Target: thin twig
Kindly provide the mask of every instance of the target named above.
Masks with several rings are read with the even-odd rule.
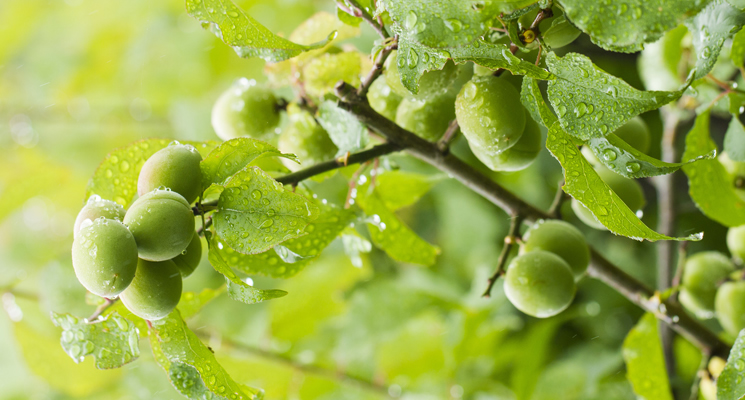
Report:
[[[448,126],[445,132],[441,138],[437,143],[437,145],[441,152],[445,153],[449,151],[449,147],[451,142],[456,136],[459,130],[459,125],[457,120],[453,119]]]
[[[346,0],[353,8],[359,11],[359,16],[369,24],[383,39],[387,39],[389,36],[382,24],[379,24],[378,21],[374,20],[370,14],[355,0]]]
[[[197,234],[201,236],[203,236],[205,230],[209,228],[212,224],[213,222],[212,215],[210,215],[203,221],[203,225],[198,228],[197,230]]]
[[[513,247],[518,239],[520,226],[523,219],[522,215],[516,215],[511,217],[511,221],[508,233],[504,239],[504,244],[497,262],[497,266],[493,274],[488,280],[488,285],[481,297],[490,297],[491,291],[498,278],[504,273],[506,262]]]
[[[373,66],[367,76],[363,81],[358,90],[358,94],[363,97],[365,97],[370,87],[375,80],[381,75],[385,61],[392,51],[397,48],[397,44],[395,43],[387,46],[380,51],[377,57]]]
[[[671,295],[670,298],[671,301],[678,302],[679,290],[684,272],[685,268],[685,264],[687,257],[687,252],[688,242],[682,241],[678,243],[678,257],[676,269],[675,274],[672,279],[671,286],[674,291]]]
[[[353,193],[357,186],[357,182],[360,176],[368,165],[370,161],[367,161],[360,166],[354,173],[348,183],[348,189],[346,198],[344,206],[345,210],[349,208],[353,201]]]
[[[96,319],[104,312],[118,301],[118,297],[114,299],[104,298],[104,302],[96,308],[92,315],[87,318],[88,321],[93,321]]]
[[[561,207],[564,201],[567,197],[563,190],[564,182],[563,178],[559,183],[553,200],[549,208],[548,213],[550,215],[554,218],[561,218]]]

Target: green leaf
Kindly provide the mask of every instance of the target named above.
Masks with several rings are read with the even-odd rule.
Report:
[[[730,52],[730,57],[734,65],[741,69],[745,67],[745,29],[740,29],[740,31],[733,37]]]
[[[433,187],[443,177],[439,176],[432,176],[398,170],[385,172],[375,177],[375,190],[379,197],[383,202],[386,208],[392,211],[409,206],[415,203]]]
[[[368,228],[372,240],[375,245],[386,252],[393,259],[404,262],[428,266],[433,265],[441,249],[428,243],[411,230],[397,215],[388,209],[375,191],[369,192],[369,185],[365,185],[358,188],[357,195],[355,202],[363,211],[373,219],[373,223],[368,223]]]
[[[323,98],[327,95],[333,95],[335,87],[339,81],[344,81],[352,86],[359,87],[361,80],[361,75],[369,70],[372,65],[366,55],[356,51],[345,51],[337,53],[327,53],[321,54],[304,64],[301,71],[301,82],[303,82],[307,94],[313,98]]]
[[[648,44],[641,53],[638,62],[638,70],[644,86],[648,90],[677,90],[684,82],[684,76],[681,78],[681,61],[688,63],[686,58],[683,57],[683,40],[688,31],[684,25],[680,25],[674,29],[669,31],[659,40],[653,43]]]
[[[563,167],[565,179],[564,191],[590,210],[598,221],[615,234],[624,236],[640,241],[645,239],[650,241],[665,240],[701,240],[701,234],[692,235],[686,238],[673,238],[657,233],[646,226],[635,214],[612,190],[608,185],[604,183],[588,161],[582,156],[577,148],[581,143],[564,132],[559,124],[555,123],[549,130],[546,146]]]
[[[727,154],[731,160],[740,162],[745,161],[745,130],[737,115],[734,115],[730,122],[724,138],[723,149]]]
[[[549,68],[558,78],[548,82],[548,98],[557,114],[562,128],[571,135],[583,140],[602,137],[616,130],[631,118],[644,112],[656,109],[680,97],[683,91],[672,92],[642,91],[635,89],[619,78],[611,75],[594,65],[588,57],[577,53],[570,53],[561,58],[550,52],[546,60]]]
[[[654,315],[650,313],[646,313],[628,334],[623,343],[623,355],[627,368],[627,377],[631,383],[639,399],[673,400],[667,375],[662,347],[657,327],[658,323]]]
[[[363,266],[362,259],[360,255],[362,253],[369,253],[372,249],[372,244],[358,233],[354,228],[348,227],[343,232],[341,237],[345,253],[349,258],[353,266],[360,268]]]
[[[234,175],[226,184],[218,202],[218,209],[213,216],[214,226],[221,239],[234,250],[246,254],[261,253],[284,241],[303,235],[303,228],[317,217],[318,209],[313,203],[301,195],[285,190],[283,186],[257,167],[247,167]]]
[[[726,364],[723,370],[717,380],[717,400],[739,400],[745,397],[745,367],[745,358],[742,357],[745,353],[745,331],[741,331],[738,336],[731,350]]]
[[[188,292],[183,292],[180,299],[177,307],[185,320],[195,315],[209,302],[220,295],[226,290],[226,286],[221,286],[217,289],[205,288],[200,293]]]
[[[208,260],[215,270],[226,277],[228,295],[231,299],[242,302],[246,304],[252,304],[285,296],[287,292],[275,289],[269,290],[265,290],[254,288],[243,281],[237,276],[226,262],[219,250],[223,250],[226,246],[213,237],[210,241]]]
[[[607,50],[623,52],[634,52],[642,50],[645,43],[655,42],[667,31],[675,27],[706,4],[706,1],[696,0],[625,0],[610,2],[591,0],[559,0],[567,16],[575,26],[589,35],[594,43]]]
[[[203,159],[200,165],[202,173],[202,184],[203,190],[207,188],[212,184],[223,185],[225,181],[244,168],[251,165],[254,161],[263,157],[283,157],[293,161],[298,162],[297,157],[291,154],[285,154],[281,152],[273,146],[265,142],[250,138],[236,138],[222,143],[216,148],[210,152],[208,156]]]
[[[537,81],[534,78],[527,77],[523,78],[521,92],[521,101],[528,111],[533,119],[540,124],[546,127],[551,127],[557,119],[553,112],[548,106],[543,97]]]
[[[332,30],[327,39],[312,45],[300,45],[276,35],[247,14],[230,0],[186,0],[187,11],[191,16],[200,21],[203,27],[207,28],[228,45],[232,47],[241,58],[260,57],[269,62],[275,62],[285,60],[296,56],[306,51],[323,47],[331,40],[335,38],[336,32]]]
[[[317,203],[320,210],[318,218],[308,224],[304,231],[308,234],[287,241],[263,253],[248,255],[239,253],[226,246],[221,249],[216,249],[231,267],[249,275],[256,274],[279,278],[288,278],[296,274],[317,257],[339,234],[353,219],[354,215],[351,211],[340,208],[330,204]]]
[[[133,322],[124,318],[117,313],[111,314],[91,322],[68,314],[60,314],[52,313],[52,322],[63,329],[61,339],[62,346],[69,356],[77,363],[82,362],[85,356],[92,355],[95,360],[95,366],[100,369],[118,368],[138,358],[140,354],[138,331]]]
[[[212,399],[214,394],[223,398],[237,400],[263,399],[263,391],[246,387],[235,382],[218,362],[210,348],[203,344],[199,339],[186,325],[178,311],[176,310],[164,318],[153,322],[150,329],[151,345],[156,360],[168,374],[175,388],[192,399]]]
[[[351,113],[338,107],[335,101],[326,100],[319,105],[316,119],[321,126],[327,131],[329,136],[338,149],[337,156],[341,156],[349,152],[355,152],[364,148],[368,145],[369,141],[368,129]]]
[[[717,60],[725,40],[738,31],[745,23],[745,13],[733,7],[724,0],[713,0],[707,6],[691,19],[685,22],[691,34],[693,45],[697,55],[695,79],[703,78],[710,72]]]
[[[673,173],[686,164],[698,161],[702,159],[713,159],[716,155],[716,151],[712,151],[708,153],[689,160],[683,163],[668,163],[648,156],[629,145],[621,139],[616,134],[610,134],[606,137],[594,138],[589,139],[585,144],[590,147],[597,157],[606,167],[623,176],[629,178],[642,178]]]
[[[726,226],[731,227],[745,224],[745,203],[736,193],[731,179],[724,167],[718,160],[703,160],[692,164],[685,165],[683,169],[689,179],[689,193],[696,206],[708,217]],[[708,110],[696,117],[695,124],[686,137],[686,148],[681,160],[688,160],[717,149],[709,134],[710,111]]]
[[[727,96],[729,104],[728,108],[730,113],[734,116],[738,116],[744,112],[745,112],[745,94],[737,91],[731,91]]]
[[[151,155],[169,145],[174,140],[168,139],[145,139],[133,143],[125,147],[115,150],[108,154],[89,181],[86,191],[86,199],[92,195],[98,195],[105,199],[113,200],[127,208],[134,200],[137,195],[137,181],[142,166]],[[180,143],[193,145],[200,153],[204,157],[220,144],[216,141],[195,142],[191,141],[182,141]]]

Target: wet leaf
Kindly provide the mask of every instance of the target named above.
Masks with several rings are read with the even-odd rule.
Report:
[[[717,400],[741,400],[745,394],[745,361],[743,357],[745,353],[745,331],[741,331],[738,336],[730,352],[726,365],[717,380]]]
[[[539,87],[536,79],[528,77],[523,78],[521,93],[521,101],[528,111],[533,119],[540,124],[546,127],[551,127],[557,120],[555,115],[545,101]]]
[[[724,0],[713,0],[692,19],[687,21],[686,25],[691,33],[693,45],[696,52],[696,70],[694,79],[699,79],[704,77],[710,72],[717,60],[722,47],[726,39],[738,32],[745,22],[745,14],[733,7]]]
[[[321,126],[325,129],[332,141],[338,149],[336,156],[341,156],[349,152],[355,152],[364,148],[369,144],[369,136],[367,128],[351,113],[338,107],[335,101],[324,101],[318,108],[316,119]]]
[[[673,400],[667,375],[662,347],[658,330],[658,323],[654,315],[650,313],[646,313],[628,334],[623,344],[623,355],[627,369],[627,377],[631,383],[636,394],[640,399]]]
[[[723,149],[731,160],[740,162],[745,161],[745,130],[737,115],[733,115],[733,117],[730,121],[728,128],[726,132],[723,144]]]

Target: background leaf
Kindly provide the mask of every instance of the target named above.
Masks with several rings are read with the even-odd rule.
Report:
[[[115,312],[92,322],[66,314],[60,314],[52,313],[52,320],[56,326],[60,326],[63,330],[60,342],[67,353],[76,363],[82,362],[85,356],[92,355],[95,360],[95,366],[100,369],[118,368],[138,358],[140,354],[138,330],[133,323]]]
[[[730,52],[730,57],[732,61],[735,66],[741,69],[745,67],[745,30],[742,29],[733,37]]]
[[[548,83],[548,98],[557,114],[562,128],[571,135],[584,140],[605,136],[619,128],[631,118],[644,112],[656,109],[680,97],[683,92],[638,91],[619,78],[611,75],[594,65],[588,57],[577,53],[570,53],[560,59],[555,53],[549,53],[546,61],[550,71],[558,77]]]
[[[726,365],[717,380],[717,400],[741,400],[745,395],[745,366],[745,358],[743,358],[745,350],[745,331],[741,331],[738,336],[730,352]]]
[[[431,176],[407,171],[397,170],[391,170],[375,176],[375,190],[385,207],[392,211],[409,206],[415,203],[430,190],[443,176]]]
[[[660,38],[665,32],[673,28],[705,5],[706,1],[694,0],[624,0],[609,2],[605,2],[593,0],[559,0],[571,22],[581,30],[589,35],[593,42],[607,50],[626,52],[635,52],[643,49],[645,43],[653,42]]]
[[[724,138],[723,149],[731,160],[740,162],[745,161],[745,129],[739,119],[738,115],[736,113],[730,121],[729,125]]]
[[[646,226],[636,215],[601,179],[589,163],[580,153],[577,147],[579,143],[565,132],[561,128],[557,122],[549,130],[546,146],[551,153],[560,163],[564,170],[565,182],[563,190],[589,209],[598,221],[615,234],[624,236],[640,241],[645,239],[650,241],[663,240],[701,240],[700,235],[692,235],[686,238],[673,238],[657,233]]]
[[[338,149],[337,156],[341,156],[349,152],[355,152],[366,147],[369,142],[369,136],[367,128],[351,113],[338,107],[336,102],[328,100],[319,105],[316,119],[321,126],[325,129],[332,141]]]
[[[283,157],[297,162],[297,158],[291,154],[286,154],[282,153],[272,145],[262,141],[250,138],[236,138],[222,143],[208,154],[202,161],[200,165],[202,176],[202,186],[203,190],[213,184],[222,184],[233,175],[247,166],[250,166],[256,160],[266,156]]]
[[[197,337],[186,325],[178,311],[174,311],[165,318],[153,322],[150,330],[151,344],[156,359],[166,371],[171,378],[176,377],[178,381],[172,381],[177,389],[183,393],[184,383],[193,382],[192,390],[198,390],[199,383],[195,381],[198,376],[206,389],[219,396],[236,400],[244,400],[261,399],[264,393],[259,390],[250,389],[235,382],[217,361],[212,351],[200,341]],[[183,375],[171,374],[170,370],[175,363]],[[190,369],[185,369],[180,365],[185,365],[194,369],[198,374],[197,376]],[[203,392],[198,394],[203,396]]]
[[[623,355],[627,368],[627,376],[634,388],[635,392],[640,399],[673,400],[670,390],[661,343],[658,331],[658,323],[654,315],[650,313],[646,313],[628,334],[623,345]]]
[[[733,183],[725,169],[718,160],[702,160],[692,164],[685,165],[683,169],[688,177],[689,185],[689,193],[698,208],[708,217],[726,226],[737,226],[745,224],[745,203],[734,191]],[[694,125],[686,136],[686,148],[681,160],[688,160],[717,149],[710,137],[709,132],[710,110],[703,113],[698,115]]]
[[[217,289],[205,288],[198,293],[190,292],[191,291],[183,292],[182,294],[177,307],[183,319],[187,319],[195,315],[208,303],[226,291],[226,286],[221,286]]]
[[[269,62],[276,62],[291,58],[306,51],[322,47],[330,40],[334,38],[335,34],[331,32],[328,39],[313,45],[301,45],[290,41],[274,34],[238,7],[230,0],[186,0],[187,13],[200,22],[228,45],[232,47],[239,56],[244,58],[251,57],[260,57]]]
[[[219,209],[213,215],[214,226],[217,233],[226,244],[237,251],[246,254],[261,253],[280,243],[303,234],[303,228],[318,215],[318,207],[303,196],[285,190],[283,186],[257,167],[248,167],[237,173],[227,182],[218,202]]]
[[[695,79],[703,78],[712,70],[726,39],[740,30],[745,22],[745,14],[732,6],[724,0],[712,0],[707,6],[691,19],[687,21],[686,25],[689,29],[697,57]]]

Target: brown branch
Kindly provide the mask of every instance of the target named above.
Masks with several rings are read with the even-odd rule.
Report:
[[[389,36],[382,24],[378,23],[356,0],[345,0],[354,9],[358,12],[360,17],[368,23],[378,34],[381,38],[385,39],[389,38]]]
[[[397,44],[394,43],[382,49],[379,53],[377,57],[373,66],[367,76],[362,82],[358,90],[358,94],[365,97],[369,89],[372,84],[382,73],[384,64],[387,58],[393,50],[397,48]]]
[[[520,215],[511,216],[511,221],[508,233],[504,238],[504,242],[497,264],[495,271],[488,281],[488,285],[485,291],[482,295],[482,297],[490,297],[491,291],[498,278],[504,273],[506,262],[509,256],[509,254],[516,242],[519,235],[519,229],[523,219]]]

